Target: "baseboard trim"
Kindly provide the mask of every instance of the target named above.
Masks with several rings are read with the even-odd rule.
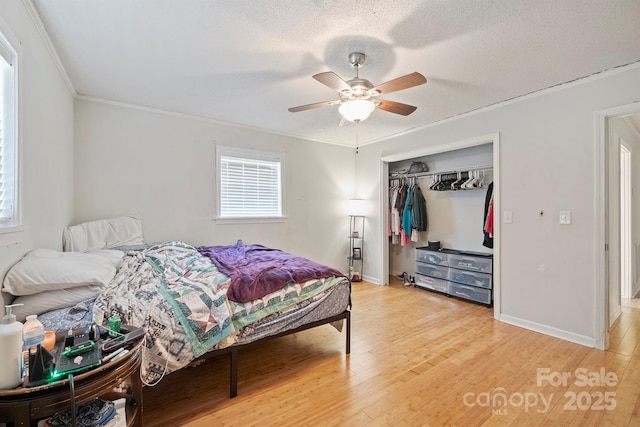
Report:
[[[395,271],[391,271],[390,274],[390,276],[393,276],[397,277],[401,274],[403,273],[401,272]]]
[[[363,275],[363,280],[376,285],[381,285],[380,281],[376,278],[372,276]]]
[[[622,313],[622,308],[619,304],[618,306],[614,312],[610,314],[609,323],[609,327],[611,327],[615,321],[619,318]]]
[[[498,320],[516,326],[536,332],[585,346],[595,348],[597,347],[595,338],[582,335],[563,330],[549,326],[507,315],[502,314]]]

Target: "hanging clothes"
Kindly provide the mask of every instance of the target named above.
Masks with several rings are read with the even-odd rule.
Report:
[[[407,240],[404,231],[402,227],[402,220],[404,212],[404,207],[406,199],[408,188],[405,182],[403,182],[398,191],[399,195],[396,201],[396,207],[398,211],[398,221],[396,225],[399,237],[398,242],[401,246],[405,246]]]
[[[389,204],[390,209],[389,213],[390,223],[390,229],[391,243],[396,245],[398,241],[398,237],[396,225],[396,217],[398,214],[397,210],[395,206],[398,195],[398,187],[394,185],[394,188],[390,189],[390,206]]]
[[[388,236],[391,237],[392,235],[392,221],[391,214],[392,212],[391,207],[393,206],[392,201],[392,195],[394,191],[394,186],[390,186],[388,192],[388,216],[387,214],[388,220]]]
[[[493,219],[494,215],[493,206],[493,182],[489,184],[486,196],[485,197],[485,205],[484,214],[483,229],[484,235],[483,246],[489,248],[493,248]]]
[[[492,196],[490,203],[484,230],[487,233],[492,237],[493,237],[494,220],[494,205],[493,198]]]
[[[419,232],[427,230],[427,218],[426,201],[419,186],[412,182],[409,186],[405,179],[389,187],[389,192],[388,196],[389,200],[389,217],[388,232],[391,244],[400,244],[402,247],[407,245],[412,241],[419,242]]]
[[[402,190],[403,184],[399,183],[389,189],[389,197],[390,199],[389,208],[390,228],[391,244],[400,244],[401,238],[401,222]]]
[[[401,235],[401,246],[405,246],[409,244],[410,240],[411,232],[411,211],[410,202],[412,198],[412,193],[414,185],[412,185],[407,188],[407,192],[404,206],[402,214]]]
[[[408,190],[403,213],[402,226],[405,233],[409,235],[411,234],[411,221],[413,189],[416,186],[411,186]]]
[[[412,193],[411,214],[411,225],[412,231],[411,236],[411,240],[415,242],[419,242],[419,232],[427,230],[427,212],[426,201],[419,186],[415,185]]]

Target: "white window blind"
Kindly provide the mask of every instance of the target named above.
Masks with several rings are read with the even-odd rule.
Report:
[[[223,152],[219,156],[219,218],[273,218],[282,217],[281,157],[276,155],[272,156],[252,153],[236,152]]]
[[[17,164],[16,158],[17,144],[15,129],[15,116],[16,106],[15,89],[16,85],[15,78],[15,72],[13,64],[14,55],[9,47],[0,39],[0,227],[4,227],[16,225],[17,207],[17,172],[16,168]]]

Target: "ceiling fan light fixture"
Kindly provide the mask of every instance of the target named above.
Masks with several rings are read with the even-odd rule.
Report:
[[[289,108],[289,112],[299,112],[325,106],[340,104],[339,111],[342,115],[341,126],[345,120],[357,123],[367,119],[373,110],[377,109],[396,114],[407,116],[415,111],[417,107],[393,101],[375,99],[378,95],[391,93],[427,83],[426,79],[422,74],[415,72],[405,75],[375,86],[369,80],[358,77],[358,70],[364,62],[366,56],[362,53],[356,52],[349,55],[349,60],[355,71],[355,77],[346,81],[332,71],[321,72],[312,76],[317,81],[340,94],[340,99],[315,103]]]
[[[374,111],[375,105],[372,101],[368,100],[352,100],[344,102],[340,105],[339,110],[340,114],[347,120],[357,123],[363,121],[368,118],[370,114]]]

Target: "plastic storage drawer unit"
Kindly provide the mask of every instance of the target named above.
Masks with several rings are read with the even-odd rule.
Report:
[[[417,262],[416,265],[416,273],[436,278],[447,279],[449,274],[449,268],[432,264]]]
[[[491,289],[492,287],[492,276],[489,274],[469,271],[452,268],[449,268],[447,278],[448,280],[462,284],[470,285],[484,288]]]
[[[429,263],[431,264],[445,266],[449,266],[449,254],[440,252],[433,251],[417,248],[415,252],[416,254],[416,261]]]
[[[427,276],[424,276],[420,274],[416,274],[415,281],[416,279],[416,286],[445,293],[449,292],[448,289],[449,282],[445,280],[435,278]]]
[[[491,290],[449,282],[448,288],[448,292],[450,295],[486,304],[491,304]]]
[[[486,258],[475,256],[452,254],[450,254],[448,260],[448,265],[451,267],[487,273],[492,273],[492,259],[488,257]]]

